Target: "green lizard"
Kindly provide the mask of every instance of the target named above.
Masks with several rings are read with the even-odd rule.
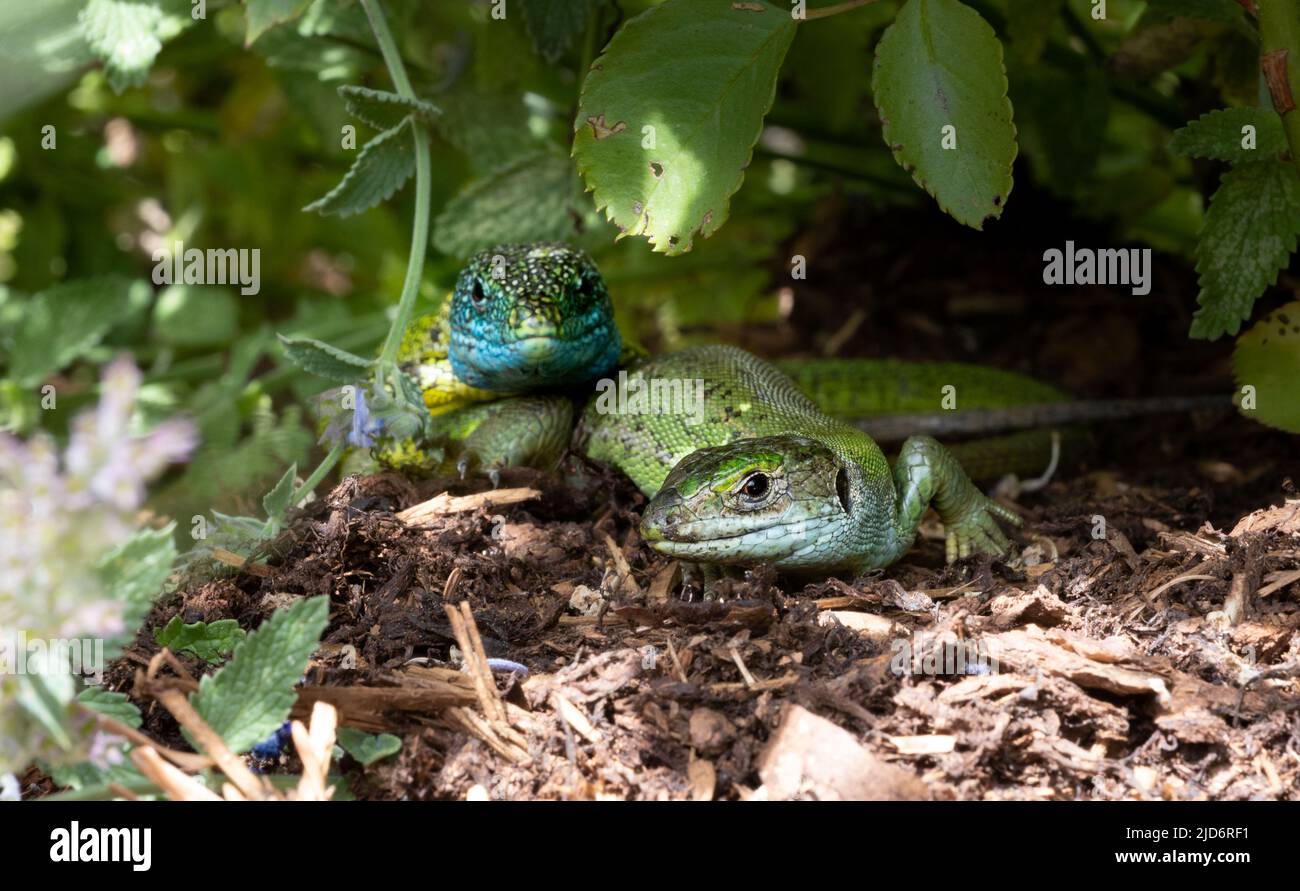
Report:
[[[1097,417],[1124,417],[1157,409],[1180,410],[1206,400],[1069,403],[1052,387],[1008,372],[954,363],[900,363],[887,360],[817,360],[782,364],[786,371],[733,347],[702,347],[648,360],[621,346],[602,279],[587,256],[563,245],[508,245],[479,255],[465,268],[444,311],[413,326],[403,350],[409,372],[421,380],[431,411],[460,406],[436,416],[433,442],[384,444],[378,457],[399,468],[434,473],[525,464],[549,467],[570,447],[620,468],[653,500],[643,530],[657,549],[713,563],[771,562],[783,567],[821,570],[887,565],[908,549],[925,506],[932,503],[947,527],[949,559],[977,551],[1000,553],[1007,544],[993,517],[1014,522],[1014,516],[976,490],[963,468],[980,477],[1036,471],[1046,463],[1051,439],[1047,431],[1030,431],[945,449],[928,436],[907,439],[892,470],[872,438],[843,420],[850,417],[869,429],[932,422],[941,388],[958,387],[963,406],[979,417],[962,426],[970,412],[940,412],[938,433],[955,423],[966,431],[986,431],[993,421],[1011,428]],[[637,409],[634,396],[659,386],[678,404]],[[695,383],[703,388],[691,406],[682,401]],[[609,376],[622,365],[617,386]],[[575,429],[577,406],[586,403]]]
[[[434,443],[385,443],[378,455],[387,464],[430,472],[497,468],[516,464],[553,465],[568,447],[623,469],[648,496],[657,492],[672,466],[696,449],[797,430],[837,450],[856,504],[873,513],[866,537],[848,544],[855,554],[837,556],[823,567],[889,564],[907,549],[925,506],[933,501],[949,530],[952,558],[977,550],[1003,552],[1007,543],[992,516],[1016,522],[1013,514],[981,495],[949,453],[928,437],[907,442],[902,452],[910,477],[889,511],[884,492],[897,486],[881,451],[869,436],[824,414],[806,393],[837,413],[850,417],[882,410],[919,411],[934,404],[942,381],[969,386],[975,404],[1004,404],[1010,392],[1038,402],[1064,398],[1052,388],[1008,373],[965,365],[823,360],[791,365],[799,385],[769,363],[732,347],[702,347],[648,360],[620,347],[603,283],[586,255],[560,245],[505,246],[479,255],[467,266],[443,312],[413,325],[402,352],[408,368],[425,389],[430,410],[460,405],[435,417]],[[658,382],[676,383],[679,403],[643,412],[625,410],[643,382],[648,390]],[[591,381],[612,373],[620,362],[628,366],[617,387],[607,378],[591,398]],[[539,391],[466,407],[464,402],[528,390]],[[681,394],[698,383],[697,405],[680,405]],[[576,396],[588,398],[575,432]],[[582,380],[570,393],[554,392]],[[454,390],[437,390],[450,379]],[[1042,467],[1041,450],[1031,466]]]

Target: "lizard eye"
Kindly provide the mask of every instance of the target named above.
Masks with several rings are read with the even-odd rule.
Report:
[[[770,478],[767,474],[760,472],[755,472],[745,479],[741,486],[740,491],[747,499],[758,500],[764,497],[770,489]]]
[[[577,283],[576,288],[577,293],[585,297],[592,298],[596,297],[598,292],[597,281],[593,276],[583,275]]]
[[[472,285],[470,295],[471,301],[475,307],[482,307],[487,301],[487,296],[485,292],[481,280],[475,279]]]

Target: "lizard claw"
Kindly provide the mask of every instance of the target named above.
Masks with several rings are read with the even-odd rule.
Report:
[[[1000,519],[1015,527],[1021,526],[1023,522],[1019,516],[1009,509],[993,500],[981,495],[978,501],[957,521],[947,524],[945,541],[946,561],[950,563],[976,553],[985,553],[997,556],[1005,555],[1012,546],[995,519]]]

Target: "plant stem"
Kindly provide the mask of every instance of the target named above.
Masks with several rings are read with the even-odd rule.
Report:
[[[1300,113],[1296,111],[1295,97],[1300,95],[1300,8],[1294,0],[1258,0],[1258,12],[1261,43],[1261,66],[1266,78],[1275,109],[1281,117],[1286,134],[1292,162],[1300,172]]]
[[[410,321],[422,274],[429,232],[430,190],[431,167],[428,137],[421,125],[414,124],[416,172],[415,177],[415,207],[412,243],[404,285],[396,313],[377,363],[376,382],[382,389],[388,369],[394,365],[404,331]],[[416,97],[378,0],[361,0],[394,85],[400,95],[412,99]]]
[[[805,22],[829,17],[875,2],[875,0],[846,0],[835,5],[807,11],[804,17]]]
[[[294,491],[289,507],[293,507],[298,505],[306,495],[312,492],[341,459],[346,447],[346,439],[340,439],[333,446],[328,454],[305,481],[301,487]]]

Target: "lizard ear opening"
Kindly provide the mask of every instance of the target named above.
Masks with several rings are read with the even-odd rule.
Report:
[[[846,514],[851,514],[851,495],[847,469],[842,465],[838,470],[835,481],[836,487],[836,492],[841,506]]]

